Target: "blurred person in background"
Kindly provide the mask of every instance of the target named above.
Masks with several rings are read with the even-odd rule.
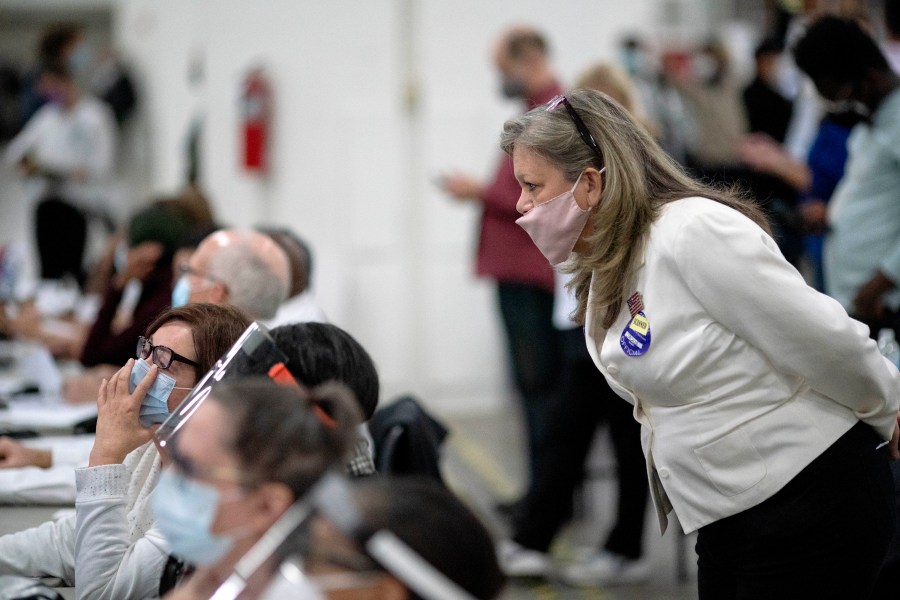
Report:
[[[721,40],[713,39],[700,47],[690,56],[690,70],[684,72],[670,69],[667,73],[668,80],[677,88],[692,116],[696,137],[688,151],[687,165],[701,177],[718,182],[731,182],[735,180],[739,166],[737,146],[748,130],[748,123],[741,96],[741,88],[734,72],[727,48]]]
[[[212,233],[201,242],[186,264],[179,265],[180,275],[172,292],[172,307],[196,302],[227,303],[235,306],[254,319],[270,319],[275,316],[278,308],[287,297],[290,286],[290,263],[285,253],[268,235],[248,229],[224,229]]]
[[[115,273],[109,284],[96,320],[87,335],[80,358],[83,366],[90,367],[100,364],[120,364],[133,354],[133,341],[160,312],[170,304],[173,277],[172,272],[172,257],[181,239],[191,224],[164,201],[158,201],[136,213],[128,225],[127,242],[116,248]]]
[[[199,378],[228,350],[250,322],[234,307],[197,304],[163,312],[147,329],[143,339],[135,339],[138,357],[132,359],[98,389],[98,429],[87,467],[76,469],[76,515],[0,538],[0,573],[39,577],[54,577],[75,588],[77,597],[97,599],[142,598],[157,597],[163,568],[168,558],[168,546],[152,520],[149,495],[158,482],[162,461],[151,439],[154,423],[161,423],[181,402]]]
[[[783,143],[792,114],[793,101],[782,94],[779,87],[780,66],[784,48],[783,43],[775,38],[766,38],[758,44],[754,52],[755,71],[753,80],[743,89],[743,98],[750,132],[764,134],[779,143]]]
[[[896,73],[900,73],[900,0],[884,0],[884,8],[883,12],[886,38],[883,44],[883,51],[892,69]]]
[[[443,177],[440,184],[445,192],[460,201],[478,203],[482,210],[480,237],[478,245],[476,273],[496,281],[499,310],[502,318],[515,384],[521,398],[526,429],[529,472],[527,489],[538,477],[538,460],[546,430],[548,404],[559,377],[558,336],[552,323],[554,281],[552,268],[515,222],[518,187],[509,158],[503,156],[491,181],[483,182],[465,174],[454,174]],[[549,62],[548,45],[543,35],[533,28],[522,26],[506,30],[496,43],[494,60],[501,79],[503,96],[523,100],[526,110],[542,104],[560,92],[561,88]],[[502,507],[514,510],[515,503]]]
[[[540,458],[542,475],[525,497],[523,511],[513,517],[511,541],[502,541],[499,547],[501,565],[508,576],[548,576],[553,570],[548,549],[560,530],[572,517],[575,491],[584,484],[588,456],[599,424],[608,424],[615,460],[617,495],[615,519],[601,549],[592,551],[576,563],[565,567],[560,574],[567,582],[580,585],[604,585],[642,581],[650,576],[650,564],[643,557],[643,535],[648,493],[648,488],[640,442],[640,424],[633,418],[631,407],[620,400],[594,365],[584,343],[583,329],[570,318],[577,306],[566,286],[572,279],[572,275],[556,272],[554,324],[560,331],[564,363],[559,392],[548,415],[548,436]],[[577,88],[589,88],[605,93],[643,123],[630,80],[623,71],[608,63],[598,63],[583,73],[576,84]]]
[[[782,147],[793,115],[793,102],[781,92],[783,45],[778,38],[766,38],[759,43],[754,52],[755,73],[752,81],[743,91],[743,103],[749,124],[748,135],[738,143],[738,155],[747,168],[746,172],[735,171],[734,179],[747,186],[769,214],[774,236],[782,252],[789,261],[799,268],[804,251],[801,219],[798,210],[798,192],[805,190],[806,180],[800,184],[787,180],[781,156],[773,159],[768,167],[763,164],[768,151],[783,155]]]
[[[633,82],[635,93],[639,101],[635,105],[646,111],[646,115],[636,114],[638,118],[644,119],[646,124],[665,150],[679,163],[685,164],[692,138],[689,114],[680,95],[660,69],[661,59],[644,39],[636,35],[629,35],[623,38],[619,46],[619,59],[622,67]]]
[[[850,107],[865,114],[864,121],[856,125],[849,137],[847,162],[844,175],[834,192],[827,210],[828,233],[825,245],[825,290],[835,298],[856,318],[868,325],[870,336],[877,337],[881,329],[892,329],[896,336],[900,330],[900,292],[896,289],[900,276],[900,172],[900,155],[896,141],[900,135],[900,78],[891,68],[876,42],[855,20],[827,16],[813,23],[794,49],[797,64],[812,79],[820,93],[833,107]],[[891,544],[873,598],[893,598],[900,587],[900,525],[895,525]],[[900,513],[900,463],[892,464],[895,486],[895,513]]]
[[[27,189],[36,205],[35,227],[42,280],[57,280],[67,276],[83,284],[85,248],[88,242],[89,221],[96,217],[108,222],[109,181],[113,165],[115,146],[115,124],[108,108],[99,100],[81,93],[67,65],[57,63],[44,66],[39,81],[39,90],[49,100],[34,115],[6,149],[5,161],[17,167],[26,179]]]
[[[900,207],[895,200],[900,191],[900,169],[894,141],[900,133],[900,79],[891,69],[876,43],[855,21],[828,16],[815,22],[794,49],[797,65],[810,76],[823,97],[835,107],[853,108],[864,113],[867,119],[856,126],[850,136],[845,174],[838,184],[828,208],[829,233],[826,242],[825,263],[826,291],[835,298],[855,317],[869,325],[873,335],[884,326],[898,329],[896,314],[900,308],[900,293],[895,289],[900,277]]]
[[[280,305],[276,314],[266,325],[273,328],[283,324],[302,322],[328,322],[327,316],[319,305],[311,288],[312,274],[312,254],[307,244],[288,228],[260,227],[259,230],[269,236],[285,253],[290,263],[291,277],[291,287],[287,299]]]

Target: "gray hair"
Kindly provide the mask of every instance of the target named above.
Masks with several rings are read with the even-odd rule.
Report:
[[[229,303],[242,310],[255,319],[271,319],[282,302],[287,298],[288,290],[287,282],[273,270],[271,265],[263,257],[250,237],[238,236],[234,242],[223,247],[210,258],[208,271],[209,275],[225,283],[228,289]]]

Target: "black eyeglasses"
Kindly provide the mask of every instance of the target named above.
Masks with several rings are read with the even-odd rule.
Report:
[[[552,111],[562,104],[565,108],[571,119],[575,125],[580,137],[596,154],[600,162],[601,167],[605,164],[603,158],[601,150],[587,127],[572,105],[564,95],[558,95],[547,103],[546,111]]]
[[[168,369],[173,361],[178,361],[197,368],[201,367],[198,363],[177,353],[170,348],[160,345],[153,345],[151,341],[143,336],[139,336],[136,349],[136,358],[147,359],[152,355],[152,362],[161,369]]]

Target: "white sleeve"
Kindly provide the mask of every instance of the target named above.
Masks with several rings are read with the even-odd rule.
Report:
[[[75,481],[74,468],[70,466],[54,466],[47,469],[32,467],[17,468],[0,470],[0,503],[16,505],[58,505],[75,503]]]
[[[52,453],[52,463],[54,467],[67,467],[71,470],[77,467],[87,466],[92,448],[96,437],[92,435],[74,435],[70,436],[49,436],[36,438],[22,441],[25,446],[48,450]]]
[[[681,225],[673,250],[676,264],[685,282],[709,314],[717,321],[763,353],[776,370],[804,379],[811,388],[853,411],[859,419],[871,425],[887,440],[894,430],[900,399],[900,371],[880,354],[875,342],[869,338],[867,327],[850,318],[838,302],[808,286],[800,275],[782,256],[773,239],[748,219],[732,209],[717,204],[699,211]]]
[[[74,559],[74,517],[67,517],[59,520],[46,522],[37,527],[0,537],[0,574],[36,577],[56,577],[69,586],[73,585],[75,576]]]
[[[4,162],[11,166],[18,164],[21,159],[31,151],[40,135],[46,120],[45,111],[39,109],[37,113],[29,120],[21,132],[10,141],[6,149],[4,156]]]
[[[104,106],[98,106],[96,112],[92,113],[92,152],[83,157],[86,162],[85,166],[92,178],[102,178],[106,176],[112,171],[114,162],[116,128],[114,120],[109,110]]]
[[[123,464],[76,469],[77,498],[76,503],[75,558],[76,597],[80,600],[118,600],[122,598],[157,598],[162,571],[169,557],[162,535],[153,528],[135,542],[130,542],[126,509],[129,472]]]

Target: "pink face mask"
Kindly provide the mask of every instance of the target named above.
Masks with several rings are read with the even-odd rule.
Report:
[[[570,190],[534,207],[516,221],[529,235],[537,247],[553,266],[561,264],[569,257],[587,222],[591,209],[584,210],[579,207],[574,196],[574,192],[580,180],[580,175]],[[605,167],[599,171],[603,174]]]

